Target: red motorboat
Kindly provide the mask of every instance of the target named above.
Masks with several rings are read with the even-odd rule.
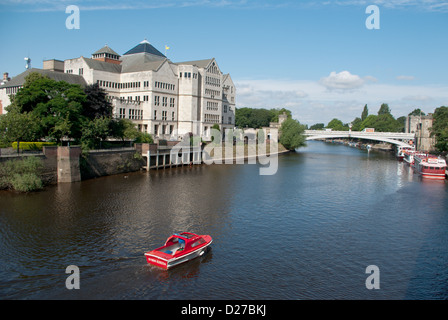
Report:
[[[188,232],[183,232],[178,234],[176,233],[169,237],[163,246],[145,253],[146,259],[148,263],[162,268],[167,269],[203,255],[206,251],[212,242],[212,238],[208,235],[199,235]]]

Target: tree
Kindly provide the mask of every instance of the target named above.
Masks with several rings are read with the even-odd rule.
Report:
[[[273,115],[270,121],[273,122],[279,122],[279,115],[286,113],[287,117],[287,119],[292,118],[292,114],[291,111],[285,108],[280,108],[282,109],[272,109],[270,110]]]
[[[433,118],[433,125],[431,129],[431,135],[435,137],[436,141],[436,147],[438,151],[443,152],[448,151],[448,106],[441,106],[434,111]]]
[[[383,103],[380,108],[378,112],[378,115],[389,114],[391,113],[391,111],[388,105],[389,104]]]
[[[87,117],[91,119],[102,117],[112,117],[113,107],[111,103],[107,100],[107,96],[106,91],[102,88],[96,83],[95,84],[89,85],[84,89],[86,96],[86,101],[83,107],[82,114]]]
[[[414,109],[410,114],[409,112],[409,116],[423,116],[427,115],[423,112],[422,112],[420,108],[418,108]]]
[[[19,153],[20,147],[20,141],[32,141],[36,139],[36,133],[38,130],[38,121],[32,114],[28,113],[20,113],[15,111],[11,111],[6,114],[0,116],[0,141],[10,144],[12,142],[17,141],[18,144],[17,149]]]
[[[312,125],[310,128],[310,130],[321,130],[325,127],[324,123],[319,123]]]
[[[107,117],[99,117],[92,120],[84,119],[82,126],[82,135],[80,139],[81,143],[83,149],[92,149],[101,147],[101,142],[111,135],[111,124],[110,126],[111,119]]]
[[[384,113],[386,114],[382,114],[378,115],[374,125],[375,130],[381,132],[397,132],[397,128],[398,126],[397,122],[394,118],[390,113]]]
[[[361,121],[363,121],[367,118],[368,114],[368,110],[367,103],[364,107],[363,111],[361,115]]]
[[[247,127],[255,129],[265,127],[269,127],[270,122],[278,122],[279,115],[285,113],[287,114],[287,118],[291,118],[291,111],[284,108],[278,109],[270,109],[270,110],[262,108],[249,108],[246,107],[242,108],[237,108],[235,114],[235,126],[239,128],[245,128]]]
[[[400,116],[402,117],[397,118],[396,123],[397,121],[397,125],[396,130],[398,132],[404,132],[405,130],[406,121],[406,117],[404,116]]]
[[[365,129],[366,128],[375,128],[377,119],[378,116],[374,115],[368,115],[364,121],[362,121],[361,128],[362,128],[361,130]]]
[[[56,81],[43,76],[37,73],[31,73],[26,77],[24,85],[13,98],[11,105],[7,107],[9,112],[25,113],[29,113],[34,116],[37,120],[39,127],[36,133],[36,138],[52,138],[60,141],[64,135],[70,138],[79,139],[81,136],[81,127],[83,119],[82,111],[84,103],[86,102],[86,95],[79,85],[73,85],[63,81]]]
[[[363,123],[362,119],[358,117],[357,117],[352,121],[351,125],[352,123],[352,131],[361,131],[365,128],[362,127],[362,123]]]
[[[347,131],[349,130],[348,126],[343,124],[341,120],[334,118],[328,123],[327,128],[330,128],[336,131]]]
[[[282,124],[280,131],[280,136],[279,141],[286,149],[290,150],[294,150],[298,148],[306,145],[305,141],[305,137],[303,133],[305,129],[304,126],[299,123],[299,121],[292,119],[286,119]]]

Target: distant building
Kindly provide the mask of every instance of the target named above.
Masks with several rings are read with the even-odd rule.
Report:
[[[284,111],[281,115],[280,113],[278,117],[279,121],[277,122],[270,122],[269,127],[271,128],[275,128],[280,129],[281,126],[286,119],[287,121],[287,113],[285,112]]]
[[[415,133],[415,142],[416,150],[427,151],[429,152],[434,150],[435,142],[435,137],[432,137],[430,129],[432,128],[433,122],[433,118],[431,113],[426,116],[407,116],[405,126],[405,133]]]
[[[9,95],[14,94],[23,86],[25,76],[30,72],[37,71],[54,79],[85,85],[96,83],[106,91],[109,101],[113,104],[114,117],[131,119],[140,131],[150,133],[161,139],[175,139],[174,133],[181,135],[189,133],[198,134],[205,140],[211,140],[211,127],[218,123],[223,133],[225,129],[234,128],[235,118],[236,88],[229,74],[223,74],[214,58],[209,59],[174,63],[148,42],[144,40],[121,56],[106,45],[92,54],[91,58],[81,57],[63,61],[57,60],[48,60],[43,62],[43,69],[30,69],[0,86],[0,104],[3,108],[10,104]]]

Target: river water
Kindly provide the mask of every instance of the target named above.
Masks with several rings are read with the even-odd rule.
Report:
[[[308,146],[295,153],[280,156],[277,174],[270,176],[259,176],[259,165],[206,165],[107,177],[75,183],[48,187],[43,191],[27,194],[0,191],[0,299],[309,299],[448,299],[448,185],[446,181],[425,181],[388,153],[363,150],[320,142],[309,142]],[[148,265],[143,253],[163,244],[170,234],[178,231],[189,231],[201,234],[210,234],[214,240],[210,250],[206,255],[167,271]],[[68,275],[64,272],[69,265],[78,265],[80,272],[80,290],[68,290],[65,285]],[[378,266],[377,289],[366,289],[366,279],[371,275],[365,271],[371,265]]]

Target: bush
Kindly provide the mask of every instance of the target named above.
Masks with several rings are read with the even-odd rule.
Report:
[[[20,142],[19,147],[21,150],[25,150],[40,151],[43,149],[43,146],[52,146],[56,145],[56,142]],[[17,150],[17,142],[13,142],[15,143],[12,143],[12,148],[16,150]]]
[[[14,174],[11,180],[11,184],[14,190],[16,190],[22,192],[28,192],[42,189],[43,187],[43,183],[41,179],[34,173],[25,173],[23,174]]]
[[[43,182],[39,176],[40,170],[44,167],[41,159],[34,157],[29,157],[19,160],[10,160],[3,163],[0,167],[0,189],[13,189],[18,191],[27,192],[41,189],[43,186]]]
[[[296,120],[292,119],[288,119],[283,122],[280,131],[280,136],[279,141],[286,149],[290,150],[294,150],[298,148],[306,145],[305,141],[305,137],[303,134],[305,127]]]

